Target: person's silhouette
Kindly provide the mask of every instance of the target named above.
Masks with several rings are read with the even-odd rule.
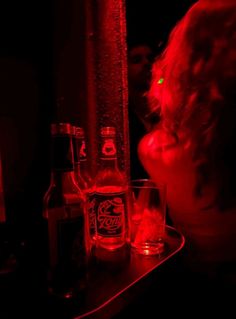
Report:
[[[130,147],[131,177],[132,179],[143,178],[147,178],[148,175],[139,160],[137,152],[138,144],[141,138],[151,127],[151,122],[149,118],[150,110],[147,102],[147,98],[146,94],[150,85],[152,64],[154,57],[154,50],[148,42],[141,39],[135,39],[137,40],[128,42],[128,82],[129,104],[129,117]]]

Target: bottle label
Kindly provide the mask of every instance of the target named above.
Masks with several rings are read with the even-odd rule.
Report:
[[[86,250],[85,251],[84,222],[84,216],[83,211],[80,205],[67,205],[64,207],[50,209],[48,216],[49,236],[50,266],[54,267],[59,264],[66,267],[73,264],[80,268],[84,266]]]
[[[95,206],[97,227],[97,232],[98,236],[109,237],[118,237],[122,235],[124,228],[124,221],[125,199],[125,192],[119,193],[98,193],[96,192],[94,196],[96,200]]]
[[[88,193],[87,196],[87,205],[89,221],[89,226],[90,236],[94,236],[96,231],[96,209],[96,200],[95,193]]]
[[[112,138],[105,138],[103,141],[103,143],[101,151],[102,153],[100,157],[102,158],[100,159],[116,159],[117,157],[117,153],[114,139]]]
[[[79,151],[79,155],[80,161],[85,161],[87,156],[86,149],[86,147],[85,140],[82,140],[81,146]]]

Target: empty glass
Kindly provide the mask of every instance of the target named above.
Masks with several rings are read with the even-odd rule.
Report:
[[[152,255],[161,253],[164,248],[165,221],[166,217],[166,188],[164,184],[158,184],[148,179],[131,180],[130,187],[130,203],[129,222],[131,247],[138,253],[145,255]]]

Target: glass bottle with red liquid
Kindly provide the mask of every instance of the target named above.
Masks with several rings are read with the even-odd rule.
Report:
[[[84,131],[82,127],[73,126],[73,141],[74,153],[75,169],[74,167],[75,177],[76,181],[83,192],[85,196],[86,202],[86,213],[88,218],[89,226],[89,238],[92,249],[95,243],[96,238],[95,229],[95,225],[96,221],[94,207],[95,209],[95,202],[92,184],[92,180],[88,172],[86,147]]]
[[[126,225],[127,203],[127,188],[128,186],[126,176],[121,171],[118,166],[117,156],[116,135],[116,131],[114,127],[102,127],[100,132],[101,138],[100,152],[99,156],[100,164],[99,170],[94,180],[93,187],[95,202],[96,224],[96,247],[112,251],[118,249],[126,244]]]
[[[64,298],[71,298],[76,289],[79,291],[83,289],[85,284],[87,261],[87,255],[89,250],[88,243],[88,227],[85,212],[85,203],[84,196],[75,179],[74,172],[73,150],[72,139],[72,129],[70,123],[56,123],[51,125],[52,145],[52,159],[51,180],[49,188],[44,197],[44,208],[43,217],[47,220],[48,228],[49,256],[49,284],[50,292]],[[76,281],[79,284],[75,288]]]

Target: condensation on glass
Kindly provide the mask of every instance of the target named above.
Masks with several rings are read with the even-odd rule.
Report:
[[[99,134],[99,131],[102,126],[115,126],[117,134],[118,158],[119,165],[122,170],[126,171],[129,177],[129,152],[128,137],[127,102],[128,98],[127,85],[126,39],[125,5],[123,0],[88,0],[86,3],[86,15],[87,19],[86,30],[86,56],[88,100],[88,119],[90,138],[90,144],[92,147],[92,158],[97,159],[92,164],[94,170],[98,161],[97,150]]]

